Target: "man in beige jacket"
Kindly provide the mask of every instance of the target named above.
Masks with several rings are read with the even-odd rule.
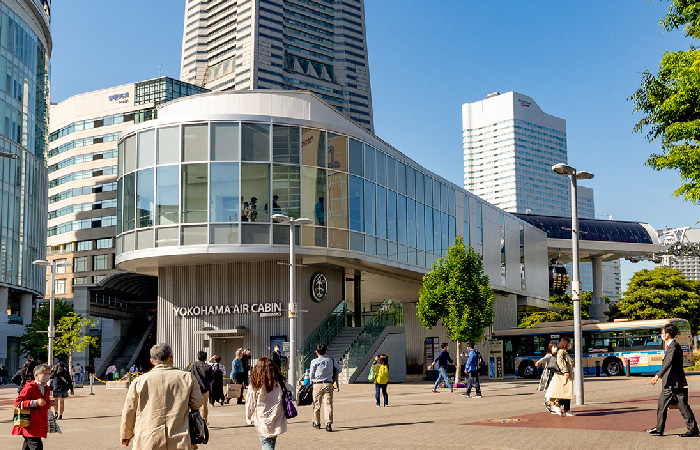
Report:
[[[152,450],[191,449],[188,412],[190,408],[200,408],[204,402],[199,386],[190,372],[186,372],[173,367],[173,350],[168,344],[160,343],[150,349],[151,362],[155,367],[149,372],[135,379],[129,389],[122,412],[121,429],[121,443],[127,447],[133,440],[133,449]]]

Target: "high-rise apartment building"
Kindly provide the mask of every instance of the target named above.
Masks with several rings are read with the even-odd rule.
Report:
[[[213,90],[273,89],[306,90],[313,92],[336,109],[368,130],[373,131],[371,93],[364,18],[364,5],[362,0],[331,1],[324,0],[188,0],[185,7],[181,70],[181,80]]]
[[[30,0],[0,1],[0,214],[0,366],[5,366],[12,375],[18,368],[20,357],[20,338],[26,325],[31,323],[35,298],[44,296],[45,268],[31,264],[45,257],[46,235],[46,206],[47,175],[45,164],[48,126],[49,90],[49,62],[52,46],[50,31],[50,1]]]
[[[557,174],[551,169],[554,164],[567,163],[566,121],[558,117],[545,113],[531,97],[515,92],[489,94],[485,99],[463,105],[464,184],[466,189],[495,205],[509,212],[564,216],[571,216],[570,186],[568,178]],[[620,272],[619,261],[603,262],[604,295],[617,300],[620,290]],[[578,194],[579,218],[595,218],[595,209],[593,189],[579,185]],[[590,263],[581,263],[581,276],[583,290],[592,290],[592,269]]]
[[[114,272],[114,238],[116,234],[117,181],[117,140],[123,130],[137,123],[155,118],[157,105],[173,99],[206,91],[205,89],[165,77],[154,79],[76,95],[51,106],[48,164],[49,179],[48,232],[48,259],[69,262],[74,266],[60,268],[55,281],[55,293],[58,298],[72,298],[74,285],[98,285],[105,277]]]
[[[689,280],[700,281],[700,258],[693,256],[683,256],[665,255],[661,257],[661,263],[656,267],[668,267],[679,271]],[[660,237],[663,244],[669,246],[676,244],[693,244],[697,245],[700,241],[700,229],[693,229],[689,227],[683,227],[681,228],[669,229],[663,230]]]

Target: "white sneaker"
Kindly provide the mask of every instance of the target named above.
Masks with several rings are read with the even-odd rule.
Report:
[[[478,395],[476,395],[472,398],[479,399],[477,398],[482,398],[482,396],[477,394]]]
[[[575,416],[575,414],[570,412],[568,412],[561,414],[564,416],[571,417]]]
[[[557,415],[562,415],[562,411],[561,410],[558,406],[554,405],[553,404],[551,413]]]

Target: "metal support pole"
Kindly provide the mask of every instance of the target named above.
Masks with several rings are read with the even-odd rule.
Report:
[[[54,322],[55,302],[54,294],[55,284],[55,272],[56,264],[52,261],[50,268],[50,309],[49,313],[48,336],[48,364],[52,366],[54,361],[54,346],[55,326]]]
[[[88,374],[90,378],[90,394],[88,395],[95,395],[93,391],[93,384],[94,374]]]
[[[582,351],[583,353],[582,339],[581,306],[581,285],[579,271],[579,240],[578,219],[577,196],[577,174],[574,172],[571,176],[572,234],[572,257],[573,261],[572,286],[572,297],[574,321],[574,346],[575,357],[574,380],[574,394],[576,398],[576,405],[584,405],[583,370]]]
[[[290,243],[289,256],[290,260],[289,289],[289,306],[288,304],[290,354],[289,355],[289,381],[292,386],[292,395],[295,400],[296,398],[297,374],[297,356],[296,333],[296,323],[297,305],[296,301],[295,258],[295,222],[293,218],[289,222],[289,228],[290,232],[289,237]]]

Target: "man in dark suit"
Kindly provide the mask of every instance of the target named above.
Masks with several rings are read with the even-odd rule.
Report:
[[[674,398],[677,402],[679,410],[686,423],[687,432],[680,437],[691,437],[698,436],[698,427],[692,411],[688,403],[688,391],[686,378],[683,369],[683,351],[681,347],[674,339],[678,332],[677,326],[668,323],[661,330],[661,336],[665,343],[666,349],[661,368],[651,381],[652,386],[662,379],[662,390],[658,400],[657,415],[657,427],[645,431],[652,435],[663,436],[667,412],[667,408]]]

